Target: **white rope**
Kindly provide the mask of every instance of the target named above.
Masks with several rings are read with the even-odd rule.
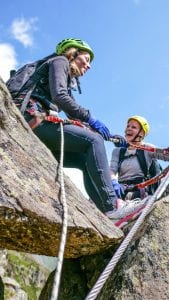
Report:
[[[57,300],[58,298],[59,289],[61,274],[63,262],[65,246],[66,244],[67,231],[68,215],[68,211],[66,199],[65,195],[64,178],[63,166],[64,148],[64,138],[63,125],[64,124],[60,123],[61,135],[61,150],[60,157],[59,172],[60,178],[61,196],[61,200],[63,207],[63,217],[62,229],[60,245],[58,255],[57,265],[54,278],[52,291],[50,300]]]
[[[143,211],[135,223],[126,237],[121,244],[108,264],[89,293],[85,299],[86,300],[94,300],[100,292],[103,286],[111,273],[114,269],[131,240],[138,229],[143,222],[145,217],[150,211],[154,202],[161,197],[165,190],[169,184],[169,172],[168,172],[156,191],[153,196],[149,199],[147,204]]]

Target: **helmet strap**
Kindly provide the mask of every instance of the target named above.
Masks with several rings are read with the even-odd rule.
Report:
[[[144,137],[145,136],[143,136],[140,134],[142,130],[142,128],[140,128],[138,132],[134,138],[133,138],[132,142],[141,142]]]
[[[77,50],[74,54],[74,59],[80,54],[80,50],[78,48]]]
[[[80,52],[80,50],[78,49],[74,52],[73,57],[70,61],[71,62],[76,59],[77,55],[78,56]]]

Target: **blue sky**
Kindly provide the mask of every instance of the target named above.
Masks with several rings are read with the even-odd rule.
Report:
[[[0,18],[0,75],[7,81],[10,68],[17,68],[26,63],[43,57],[55,51],[55,46],[61,40],[68,37],[80,38],[86,40],[94,50],[95,56],[91,69],[81,80],[82,96],[75,92],[75,97],[80,104],[91,110],[92,115],[104,122],[110,129],[112,133],[123,134],[127,118],[132,115],[138,114],[147,118],[150,123],[151,129],[146,141],[164,147],[168,146],[168,138],[169,124],[168,119],[169,101],[169,0],[112,0],[100,1],[92,0],[76,1],[38,0],[34,1],[6,0],[1,7]],[[109,161],[113,145],[106,141],[106,147]]]

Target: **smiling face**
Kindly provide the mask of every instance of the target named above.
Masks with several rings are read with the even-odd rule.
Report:
[[[76,58],[74,59],[74,63],[75,63],[77,68],[78,68],[80,76],[82,76],[86,73],[89,68],[90,70],[90,54],[87,52],[80,52]]]
[[[125,131],[125,137],[128,142],[136,142],[140,143],[144,138],[145,134],[142,128],[141,129],[141,125],[135,120],[131,119],[127,124]]]

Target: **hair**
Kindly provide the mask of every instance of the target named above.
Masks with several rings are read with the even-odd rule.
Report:
[[[80,72],[79,69],[76,64],[74,60],[75,60],[75,58],[81,53],[85,51],[82,51],[79,49],[72,47],[67,49],[61,54],[61,55],[65,56],[69,61],[70,69],[71,71],[74,76],[80,76]]]

